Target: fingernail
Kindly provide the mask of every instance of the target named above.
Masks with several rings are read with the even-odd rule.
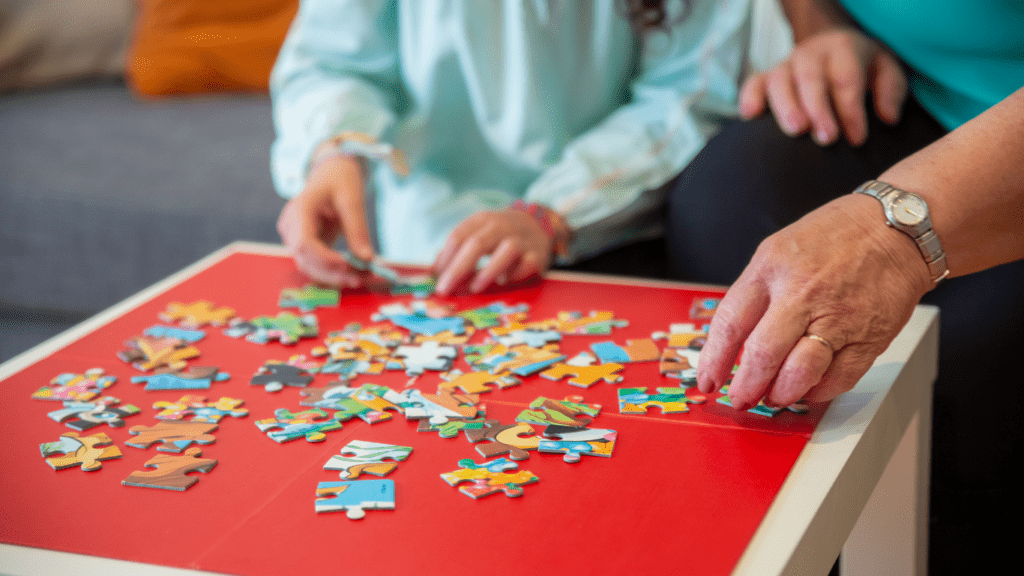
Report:
[[[831,136],[826,130],[822,129],[815,132],[815,138],[819,144],[823,145],[831,143]]]

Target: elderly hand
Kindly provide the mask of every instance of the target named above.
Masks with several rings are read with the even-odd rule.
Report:
[[[865,95],[869,87],[874,97],[876,113],[885,122],[893,124],[898,121],[908,90],[906,77],[895,58],[875,40],[852,28],[839,28],[812,36],[795,47],[789,58],[768,72],[756,74],[745,82],[740,95],[740,112],[746,120],[764,113],[766,101],[781,129],[793,137],[809,131],[816,142],[822,145],[831,144],[840,136],[840,128],[852,145],[860,145],[867,139],[867,123]]]
[[[361,285],[363,276],[332,248],[339,236],[344,235],[349,250],[358,257],[368,260],[374,256],[366,219],[362,169],[357,159],[338,155],[320,162],[311,172],[301,193],[289,201],[282,210],[277,223],[278,231],[300,270],[315,281],[328,285],[355,287]]]
[[[469,290],[474,293],[479,292],[491,285],[519,281],[544,272],[550,267],[552,261],[553,241],[533,216],[523,210],[507,208],[499,210],[477,212],[459,224],[451,233],[433,265],[434,272],[438,275],[437,292],[444,295],[450,294],[459,285],[469,280]],[[484,267],[477,271],[477,262],[486,254],[491,257]]]
[[[912,239],[886,225],[878,201],[867,196],[850,194],[827,204],[766,239],[740,277],[723,298],[712,321],[708,340],[700,356],[697,378],[701,392],[717,391],[726,383],[738,354],[743,349],[742,361],[729,389],[729,398],[737,409],[749,409],[763,398],[768,405],[785,406],[804,398],[811,402],[826,401],[852,388],[871,366],[875,358],[884,351],[910,317],[917,302],[933,285],[928,269]]]

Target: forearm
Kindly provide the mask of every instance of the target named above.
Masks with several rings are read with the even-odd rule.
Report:
[[[1024,257],[1024,87],[999,103],[930,146],[907,158],[880,175],[879,180],[921,195],[928,202],[934,229],[939,236],[946,255],[951,277],[965,275]]]
[[[851,25],[853,21],[836,0],[781,0],[782,7],[793,30],[794,39],[797,43],[820,32]]]

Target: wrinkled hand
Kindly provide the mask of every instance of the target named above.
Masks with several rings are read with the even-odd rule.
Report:
[[[451,233],[433,265],[434,272],[438,275],[437,292],[444,295],[449,294],[459,285],[469,280],[469,292],[478,293],[493,284],[505,284],[522,280],[545,271],[551,266],[553,242],[534,218],[524,211],[512,209],[477,212],[459,224]],[[484,267],[477,271],[477,261],[486,254],[491,257]]]
[[[332,248],[339,236],[343,235],[350,251],[358,257],[368,260],[374,256],[366,219],[362,170],[358,160],[345,156],[338,156],[323,161],[313,169],[302,192],[287,203],[279,216],[277,227],[284,243],[295,260],[297,267],[314,281],[329,285],[355,287],[361,285],[363,276]]]
[[[877,116],[891,125],[898,122],[908,89],[906,77],[895,58],[876,41],[851,28],[840,28],[812,36],[795,47],[789,58],[769,71],[754,75],[744,83],[740,96],[740,113],[747,120],[764,113],[766,102],[782,130],[791,136],[799,136],[809,131],[818,144],[827,145],[836,141],[842,131],[853,146],[861,145],[867,138],[867,119],[865,96],[868,89],[873,93]]]
[[[739,352],[743,349],[742,361],[729,389],[729,398],[738,410],[753,407],[762,398],[771,406],[786,406],[803,398],[811,402],[826,401],[852,388],[903,327],[921,296],[932,287],[929,271],[912,239],[886,225],[878,202],[870,197],[850,194],[827,204],[763,241],[752,260],[719,305],[711,324],[710,334],[700,356],[697,375],[700,391],[710,393],[725,384]],[[832,347],[807,337],[809,333],[825,339]]]

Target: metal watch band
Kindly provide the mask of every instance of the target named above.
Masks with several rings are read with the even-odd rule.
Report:
[[[909,231],[896,225],[889,217],[887,210],[886,215],[889,225],[906,234],[914,240],[929,269],[933,281],[936,285],[949,274],[945,256],[938,237],[932,229],[930,219],[926,221],[927,229],[921,234],[916,236]],[[877,199],[882,203],[884,212],[887,205],[887,195],[902,191],[886,183],[874,180],[869,180],[857,188],[854,192],[871,196]]]

